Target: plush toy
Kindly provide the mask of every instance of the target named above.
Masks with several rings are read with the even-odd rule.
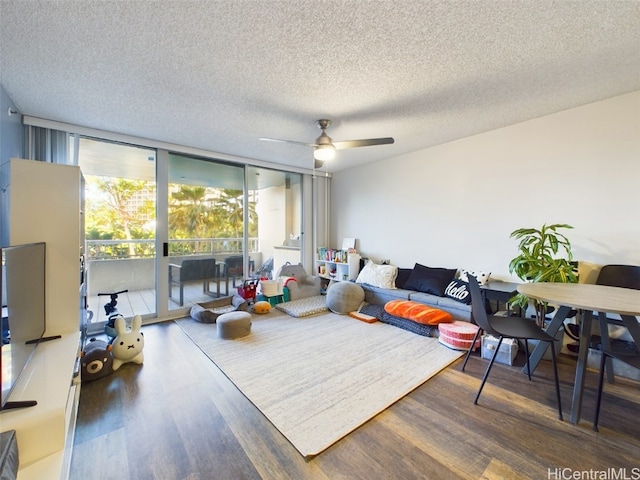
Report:
[[[278,274],[279,277],[291,277],[300,283],[305,284],[311,284],[315,282],[313,276],[308,275],[301,263],[295,265],[288,262],[282,266]]]
[[[260,314],[264,314],[268,313],[271,309],[271,306],[269,302],[265,301],[259,301],[254,304],[253,309],[255,313]]]
[[[81,382],[88,382],[107,376],[113,372],[113,356],[111,352],[113,346],[104,341],[92,338],[85,346],[81,354]]]
[[[118,369],[125,363],[131,362],[139,364],[143,364],[143,358],[144,336],[140,330],[142,321],[140,314],[133,317],[131,330],[127,328],[125,320],[121,317],[116,319],[114,325],[117,335],[112,342],[113,366],[114,371]]]

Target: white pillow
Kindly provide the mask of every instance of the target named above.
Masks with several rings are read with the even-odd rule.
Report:
[[[491,272],[476,271],[471,271],[461,270],[460,272],[459,279],[464,282],[468,282],[467,273],[475,277],[477,281],[480,286],[484,286],[489,280]]]
[[[356,283],[364,283],[379,288],[396,289],[395,282],[397,276],[398,270],[397,266],[391,265],[379,265],[370,260],[369,260],[357,277]]]

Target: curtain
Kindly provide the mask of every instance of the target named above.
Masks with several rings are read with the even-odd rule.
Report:
[[[74,137],[67,132],[40,127],[27,125],[25,137],[26,146],[25,151],[28,159],[61,164],[77,164],[77,155],[69,150],[69,146]]]

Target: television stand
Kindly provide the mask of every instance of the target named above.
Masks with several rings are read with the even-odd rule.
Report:
[[[80,378],[75,376],[80,348],[80,331],[69,334],[63,334],[61,339],[38,345],[26,367],[25,374],[19,378],[8,400],[19,404],[37,399],[37,404],[30,407],[4,410],[0,413],[1,430],[15,430],[19,453],[20,462],[18,478],[22,480],[40,480],[44,478],[68,478],[80,389]]]
[[[2,410],[18,409],[23,408],[31,407],[37,405],[37,401],[35,400],[25,400],[21,401],[8,401],[2,406]]]

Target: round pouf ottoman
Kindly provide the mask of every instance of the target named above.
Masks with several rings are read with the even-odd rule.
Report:
[[[326,305],[328,309],[337,314],[348,314],[349,312],[357,310],[364,300],[365,298],[365,293],[362,287],[358,284],[347,281],[340,282],[336,282],[328,288],[326,296]]]
[[[234,339],[246,336],[250,333],[251,327],[251,314],[244,311],[235,311],[220,315],[217,319],[217,331],[219,338],[226,339]]]

